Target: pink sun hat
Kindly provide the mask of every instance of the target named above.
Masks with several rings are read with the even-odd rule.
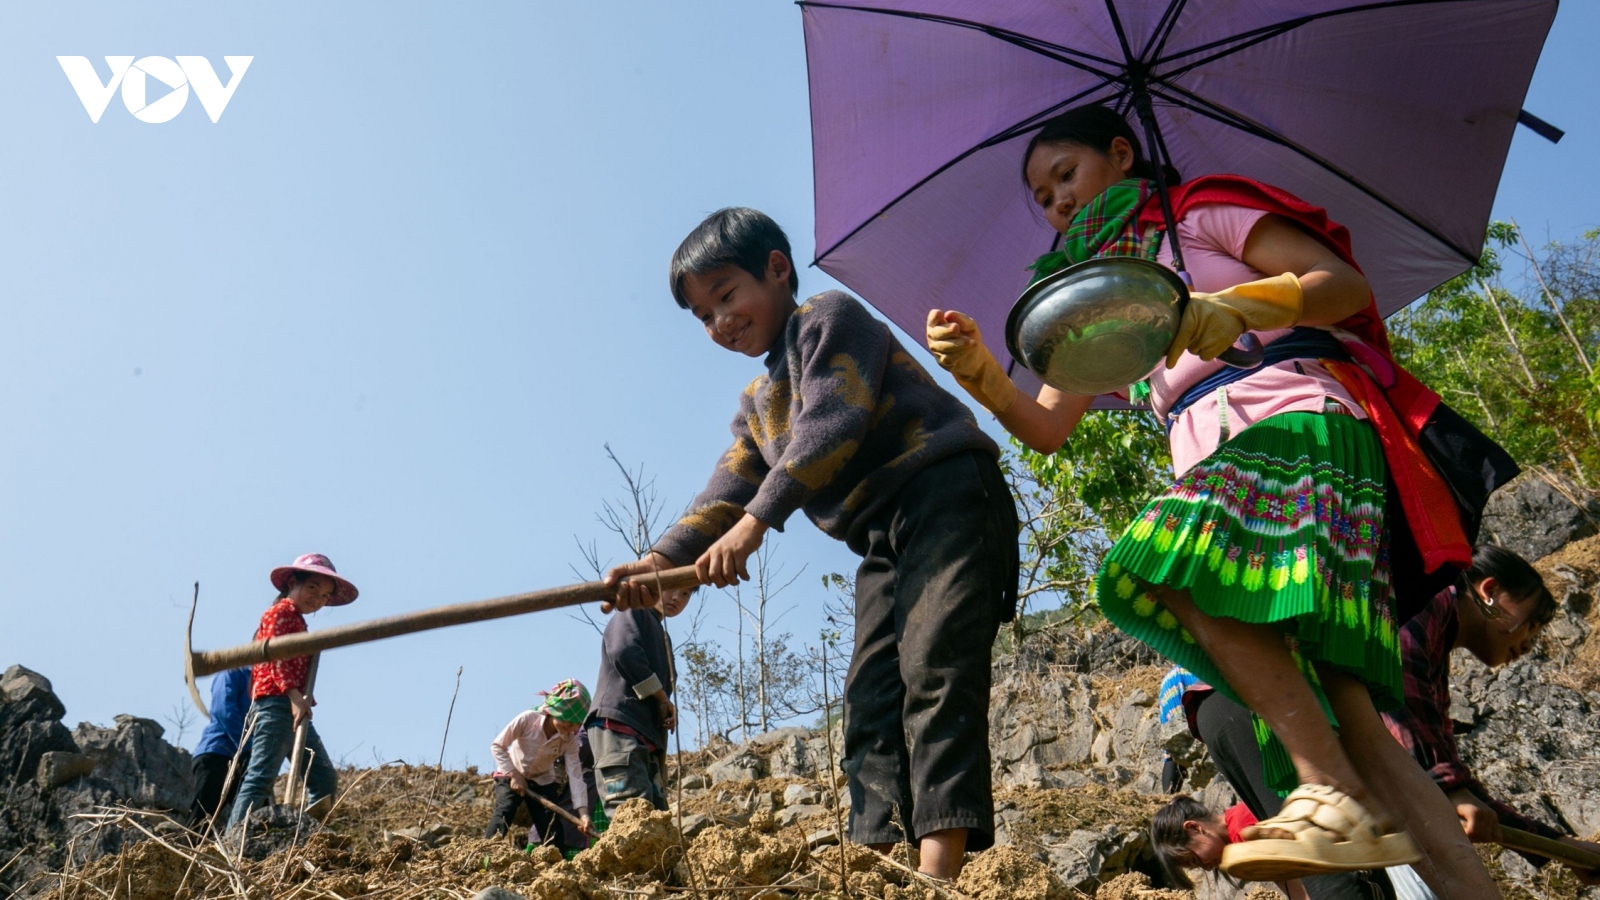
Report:
[[[290,565],[274,568],[270,574],[270,581],[280,592],[287,588],[292,573],[299,571],[327,576],[336,582],[335,596],[327,603],[331,606],[344,605],[354,601],[358,595],[358,589],[349,581],[338,574],[330,559],[323,554],[312,553],[299,556]]]

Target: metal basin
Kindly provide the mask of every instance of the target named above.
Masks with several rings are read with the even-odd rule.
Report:
[[[1176,272],[1154,262],[1135,257],[1102,257],[1075,264],[1029,286],[1008,314],[1006,342],[1012,355],[1049,386],[1072,393],[1099,394],[1118,390],[1146,378],[1163,360],[1176,334],[1190,291]],[[1262,347],[1253,334],[1245,333],[1239,344],[1220,355],[1219,360],[1237,368],[1254,368],[1262,362]]]
[[[1188,290],[1176,273],[1156,263],[1134,257],[1102,257],[1075,264],[1031,285],[1013,306],[1006,327],[1007,345],[1012,355],[1049,386],[1072,393],[1097,394],[1118,390],[1145,378],[1163,359],[1176,334]]]

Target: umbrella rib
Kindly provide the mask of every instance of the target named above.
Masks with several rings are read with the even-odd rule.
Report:
[[[1162,86],[1183,96],[1174,96],[1158,91],[1152,93],[1162,99],[1259,138],[1284,147],[1308,160],[1359,190],[1437,241],[1460,255],[1469,263],[1476,263],[1479,256],[1464,249],[1375,190],[1307,148],[1236,113],[1216,105],[1178,86],[1162,83]]]
[[[1174,0],[1169,6],[1154,30],[1151,43],[1141,55],[1141,59],[1152,65],[1151,61],[1159,57],[1175,29],[1183,10],[1187,4],[1188,0]]]
[[[1220,48],[1226,48],[1217,53],[1186,64],[1170,72],[1161,73],[1163,78],[1177,77],[1195,68],[1236,53],[1262,42],[1320,20],[1350,14],[1418,5],[1431,5],[1445,3],[1482,2],[1482,0],[1390,0],[1390,2],[1371,2],[1312,14],[1257,28],[1181,51],[1171,56],[1154,59],[1149,63],[1152,67],[1201,54]]]
[[[1114,0],[1105,0],[1106,9],[1124,56],[1125,65],[1133,66],[1135,59],[1119,14],[1116,9]]]
[[[1010,140],[1038,126],[1042,120],[1049,118],[1064,108],[1072,105],[1082,98],[1107,86],[1118,82],[1107,81],[1056,103],[1026,118],[986,139],[973,148],[974,150],[987,148]],[[1109,97],[1096,102],[1106,102],[1110,100],[1119,100],[1128,94],[1129,88],[1122,86]]]
[[[974,153],[1024,133],[1041,119],[1113,83],[1107,80],[1062,101],[1040,112],[1030,115],[1012,126],[962,152],[909,187],[872,214],[863,218],[861,222],[823,251],[815,255],[811,265],[816,265],[852,238],[875,219],[887,212],[912,193]]]
[[[1113,69],[1121,69],[1123,64],[1115,60],[1027,36],[1007,29],[955,17],[841,3],[821,2],[817,0],[796,0],[799,6],[855,11],[950,25],[983,32],[991,36],[1044,56],[1082,69],[1110,80],[1117,80],[1119,73],[1095,68],[1081,61],[1085,60]]]

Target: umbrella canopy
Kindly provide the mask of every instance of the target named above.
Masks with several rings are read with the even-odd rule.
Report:
[[[1130,106],[1141,91],[1151,99],[1161,152],[1187,177],[1228,172],[1276,185],[1324,208],[1352,232],[1354,249],[1386,316],[1465,269],[1480,256],[1494,194],[1534,66],[1556,10],[1556,0],[1032,0],[867,0],[861,4],[806,1],[803,10],[812,110],[816,196],[816,263],[913,335],[920,335],[928,308],[957,308],[974,315],[998,353],[1007,312],[1030,278],[1024,267],[1057,240],[1021,180],[1022,153],[1033,132],[1049,117],[1074,106],[1101,100],[1125,111],[1142,135]]]

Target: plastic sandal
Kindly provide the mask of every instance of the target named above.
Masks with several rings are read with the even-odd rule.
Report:
[[[1219,868],[1227,875],[1246,881],[1281,881],[1313,875],[1358,870],[1368,870],[1416,863],[1421,857],[1410,837],[1404,832],[1382,833],[1366,809],[1339,790],[1325,785],[1303,785],[1288,795],[1279,814],[1243,831],[1243,841],[1224,848]],[[1291,838],[1255,837],[1275,831],[1291,833]]]

